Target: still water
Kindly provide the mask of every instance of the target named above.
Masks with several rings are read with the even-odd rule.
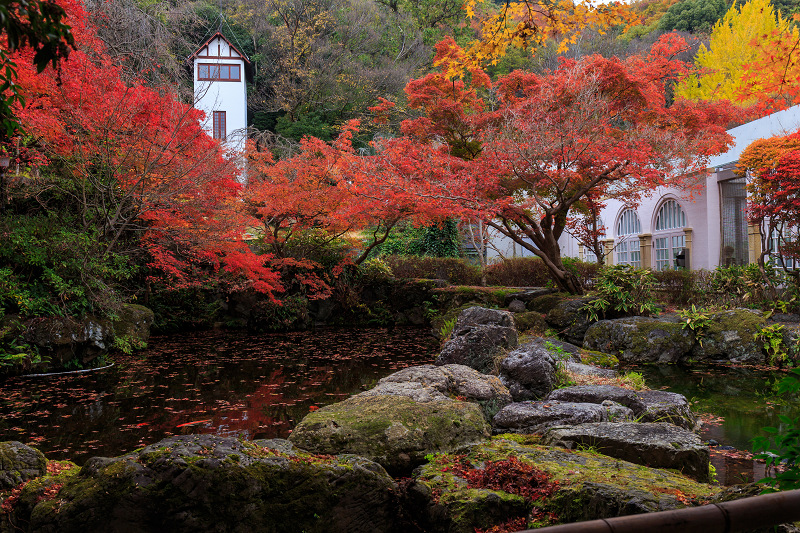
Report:
[[[777,395],[777,383],[784,376],[783,372],[721,366],[694,368],[669,365],[640,367],[634,370],[642,373],[648,386],[654,389],[662,389],[683,394],[692,404],[693,409],[705,422],[700,432],[703,441],[714,440],[720,445],[711,449],[711,461],[717,470],[719,482],[723,484],[733,484],[758,480],[766,476],[763,463],[754,462],[748,452],[753,450],[752,439],[757,436],[766,436],[763,427],[783,428],[779,416],[784,415],[794,419],[800,416],[800,401],[797,395]]]
[[[292,429],[311,409],[336,402],[373,386],[378,379],[408,366],[433,362],[439,344],[424,329],[342,329],[255,336],[228,332],[206,332],[150,338],[150,348],[133,356],[116,356],[114,368],[89,373],[47,377],[13,378],[0,383],[0,441],[16,440],[35,446],[52,459],[68,458],[79,463],[93,456],[115,456],[174,434],[209,433],[227,436],[241,435],[249,439],[287,437]]]

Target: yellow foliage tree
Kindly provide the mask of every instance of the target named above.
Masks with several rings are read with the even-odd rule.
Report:
[[[472,42],[466,54],[466,59],[473,64],[497,64],[510,46],[522,48],[535,48],[544,44],[550,39],[555,39],[559,45],[559,52],[566,51],[568,45],[575,42],[583,30],[590,27],[605,28],[615,25],[633,23],[634,17],[628,7],[619,2],[595,7],[591,2],[575,2],[571,0],[504,0],[499,7],[491,0],[465,0],[465,8],[468,16],[480,22],[480,38]],[[454,63],[447,76],[461,75],[461,64]]]
[[[740,97],[745,86],[745,66],[758,59],[761,52],[751,44],[755,41],[774,38],[791,33],[790,23],[775,12],[769,0],[752,0],[740,6],[733,5],[722,19],[714,26],[710,37],[709,48],[702,44],[694,60],[699,72],[685,80],[676,87],[676,95],[687,99],[717,101],[722,99],[733,101]],[[753,87],[751,79],[749,88],[753,95],[740,103],[746,105],[755,103],[759,87]]]

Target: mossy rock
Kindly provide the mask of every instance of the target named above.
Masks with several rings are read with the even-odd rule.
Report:
[[[547,328],[543,313],[535,311],[526,311],[528,312],[516,313],[515,312],[514,317],[517,329],[520,333],[525,332],[543,334]]]
[[[45,457],[41,452],[17,441],[0,442],[0,491],[9,490],[26,481],[44,475],[46,471],[47,461]]]
[[[526,305],[528,310],[546,314],[563,301],[570,298],[570,296],[564,293],[554,293],[552,294],[548,294],[536,297],[530,300]]]
[[[522,442],[519,436],[500,435],[490,442],[472,447],[464,456],[440,455],[416,471],[414,482],[407,489],[408,505],[419,513],[419,521],[427,532],[472,533],[475,528],[489,528],[522,516],[528,516],[528,527],[565,523],[671,509],[703,503],[718,494],[719,487],[697,482],[674,472],[637,465],[590,452],[560,450]],[[454,475],[452,465],[469,463],[479,470],[494,462],[503,461],[512,458],[542,471],[549,479],[548,486],[539,485],[547,496],[535,501],[497,489],[478,489],[466,479]],[[524,486],[526,480],[518,479],[516,484]],[[541,519],[550,513],[551,517],[542,523]],[[486,492],[496,493],[491,499]],[[532,523],[534,517],[539,517],[539,521]]]
[[[644,317],[632,317],[599,321],[591,325],[586,332],[583,343],[584,348],[609,353],[618,354],[619,360],[629,363],[677,363],[690,354],[696,341],[694,336],[674,315],[656,318]]]
[[[615,369],[619,367],[619,360],[615,355],[602,352],[585,349],[581,349],[580,354],[581,362],[585,364],[602,368]]]
[[[18,497],[10,506],[10,512],[2,518],[8,520],[7,524],[0,520],[0,531],[18,531],[9,524],[21,524],[29,522],[34,508],[39,504],[53,500],[61,486],[68,482],[79,473],[80,467],[69,461],[47,461],[46,473],[29,481],[23,485]],[[11,528],[4,529],[7,525]]]
[[[396,475],[407,474],[416,466],[423,463],[427,454],[453,451],[468,445],[488,440],[491,430],[478,404],[449,400],[416,402],[410,398],[398,396],[367,396],[359,395],[344,401],[324,407],[307,415],[293,431],[289,439],[295,446],[314,453],[329,454],[356,454],[377,462]]]
[[[51,499],[37,503],[30,515],[30,530],[39,532],[134,531],[213,532],[390,532],[399,530],[394,482],[378,464],[354,456],[320,457],[299,452],[268,448],[230,438],[207,435],[191,435],[171,438],[118,458],[93,458]]]
[[[760,311],[746,309],[734,309],[713,313],[708,327],[705,331],[702,344],[696,343],[692,351],[692,357],[699,360],[727,360],[735,363],[758,364],[764,364],[766,358],[763,352],[763,344],[754,337],[768,321]]]
[[[116,314],[116,318],[112,322],[112,329],[115,339],[115,343],[118,347],[122,346],[123,351],[129,351],[124,348],[136,349],[141,349],[146,347],[154,320],[154,315],[153,311],[144,306],[136,304],[123,304]]]

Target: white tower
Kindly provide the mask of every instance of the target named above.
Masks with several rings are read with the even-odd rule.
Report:
[[[245,74],[245,65],[250,63],[246,56],[228,41],[221,33],[217,32],[190,57],[193,61],[194,97],[194,107],[205,112],[207,116],[202,126],[212,137],[219,140],[231,151],[243,153],[245,140],[244,132],[247,125],[247,104]]]

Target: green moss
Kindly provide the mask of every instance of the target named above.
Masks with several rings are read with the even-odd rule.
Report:
[[[564,300],[569,299],[569,295],[561,293],[554,293],[536,297],[527,304],[527,309],[530,311],[534,311],[542,313],[547,313]]]
[[[464,459],[474,465],[503,460],[513,457],[547,473],[560,487],[548,497],[533,504],[546,513],[555,513],[559,522],[568,522],[613,516],[631,508],[655,510],[679,507],[686,501],[699,504],[719,493],[719,487],[696,482],[680,474],[661,469],[654,469],[610,458],[599,454],[550,448],[526,442],[517,435],[503,435],[492,438],[491,442],[472,447]],[[434,495],[441,494],[439,504],[444,506],[454,522],[460,524],[459,517],[479,515],[481,504],[463,481],[456,478],[446,466],[456,458],[450,454],[438,455],[435,461],[421,468],[416,481],[428,487]],[[489,491],[495,493],[494,501],[510,501],[512,496],[499,491]],[[509,512],[503,517],[493,516],[497,524],[519,515]],[[460,526],[452,531],[462,531]],[[487,527],[476,524],[472,527]]]
[[[514,316],[516,327],[519,332],[528,331],[532,331],[539,334],[543,334],[547,327],[543,314],[535,311],[529,311],[521,313],[516,313]]]
[[[446,400],[421,403],[406,397],[394,396],[356,396],[342,402],[325,407],[306,416],[293,431],[289,440],[301,449],[323,454],[346,453],[357,454],[378,462],[391,471],[410,467],[423,461],[425,454],[451,450],[456,447],[482,441],[489,436],[489,427],[479,406],[472,403]]]
[[[614,355],[592,350],[582,349],[580,352],[581,361],[585,364],[605,368],[614,369],[619,366],[619,359]]]

